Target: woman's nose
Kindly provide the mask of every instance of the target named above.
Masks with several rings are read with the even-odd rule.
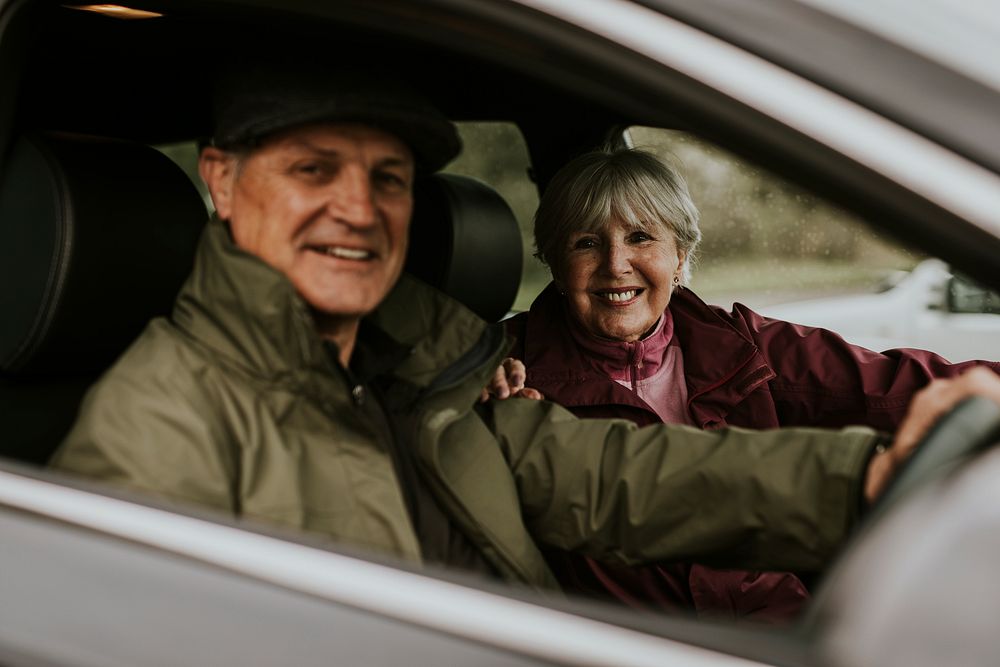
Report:
[[[605,254],[605,270],[612,275],[621,275],[627,273],[631,270],[630,256],[628,250],[624,245],[618,244],[609,244]]]

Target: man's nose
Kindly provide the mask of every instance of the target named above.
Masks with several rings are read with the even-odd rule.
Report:
[[[360,165],[345,165],[339,174],[336,183],[336,187],[331,190],[327,208],[331,216],[344,224],[354,227],[367,227],[374,224],[377,216],[371,179],[367,169]]]

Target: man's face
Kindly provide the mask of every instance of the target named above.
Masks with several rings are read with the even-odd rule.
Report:
[[[322,315],[335,320],[355,321],[372,310],[381,302],[400,276],[406,254],[408,227],[412,210],[413,158],[409,148],[393,135],[364,124],[315,124],[291,129],[270,139],[239,161],[229,154],[215,153],[215,169],[204,166],[213,156],[207,152],[202,155],[202,169],[220,217],[228,220],[235,244],[283,272],[306,302]]]

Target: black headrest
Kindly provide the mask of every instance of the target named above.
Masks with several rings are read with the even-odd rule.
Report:
[[[498,321],[508,313],[515,299],[521,278],[522,262],[522,241],[516,218],[504,199],[489,186],[473,178],[449,174],[436,174],[418,180],[415,189],[415,205],[406,270],[455,298],[488,321]]]
[[[181,284],[191,270],[196,243],[207,216],[205,205],[190,179],[167,157],[147,146],[104,139],[59,135],[37,135],[18,139],[4,163],[0,181],[0,319],[0,377],[84,373],[101,370],[121,352],[153,316],[168,313]]]

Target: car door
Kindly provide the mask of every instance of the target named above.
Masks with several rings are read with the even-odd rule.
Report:
[[[572,152],[601,138],[597,128],[633,125],[689,130],[861,214],[867,222],[941,257],[994,289],[998,287],[1000,184],[996,174],[997,93],[959,78],[947,103],[931,95],[929,102],[973,111],[976,121],[926,125],[925,92],[913,84],[901,99],[880,88],[892,75],[862,55],[878,48],[908,67],[907,54],[862,29],[858,50],[836,49],[830,66],[803,39],[860,30],[794,4],[668,3],[445,0],[420,4],[391,2],[212,2],[143,7],[178,13],[174,23],[90,48],[71,30],[39,32],[50,11],[80,11],[27,2],[3,4],[2,64],[17,75],[0,79],[0,136],[6,145],[16,127],[114,133],[152,143],[197,139],[205,130],[203,116],[184,114],[201,99],[193,49],[169,50],[172,43],[192,45],[224,25],[246,37],[277,23],[323,28],[338,38],[365,36],[381,47],[411,40],[434,48],[418,68],[431,88],[458,89],[451,112],[458,119],[500,109],[519,120],[528,142],[533,179],[541,186]],[[81,489],[47,472],[5,465],[0,482],[2,503],[0,657],[16,665],[36,662],[100,664],[296,662],[467,664],[838,664],[838,654],[823,654],[814,636],[717,628],[675,619],[621,617],[621,612],[503,590],[434,572],[414,574],[396,562],[384,569],[368,554],[347,553],[246,525],[215,515],[197,515],[102,487]],[[75,59],[48,54],[45,64],[25,63],[27,36],[80,46]],[[181,70],[137,48],[145,42],[184,60]],[[117,50],[119,69],[109,72],[96,66]],[[912,71],[948,75],[917,57]],[[775,38],[791,17],[803,31]],[[163,90],[175,91],[185,104],[159,97]],[[172,118],[177,125],[151,128],[146,124]],[[557,114],[541,113],[547,105],[562,100]],[[17,22],[37,20],[26,33]]]

